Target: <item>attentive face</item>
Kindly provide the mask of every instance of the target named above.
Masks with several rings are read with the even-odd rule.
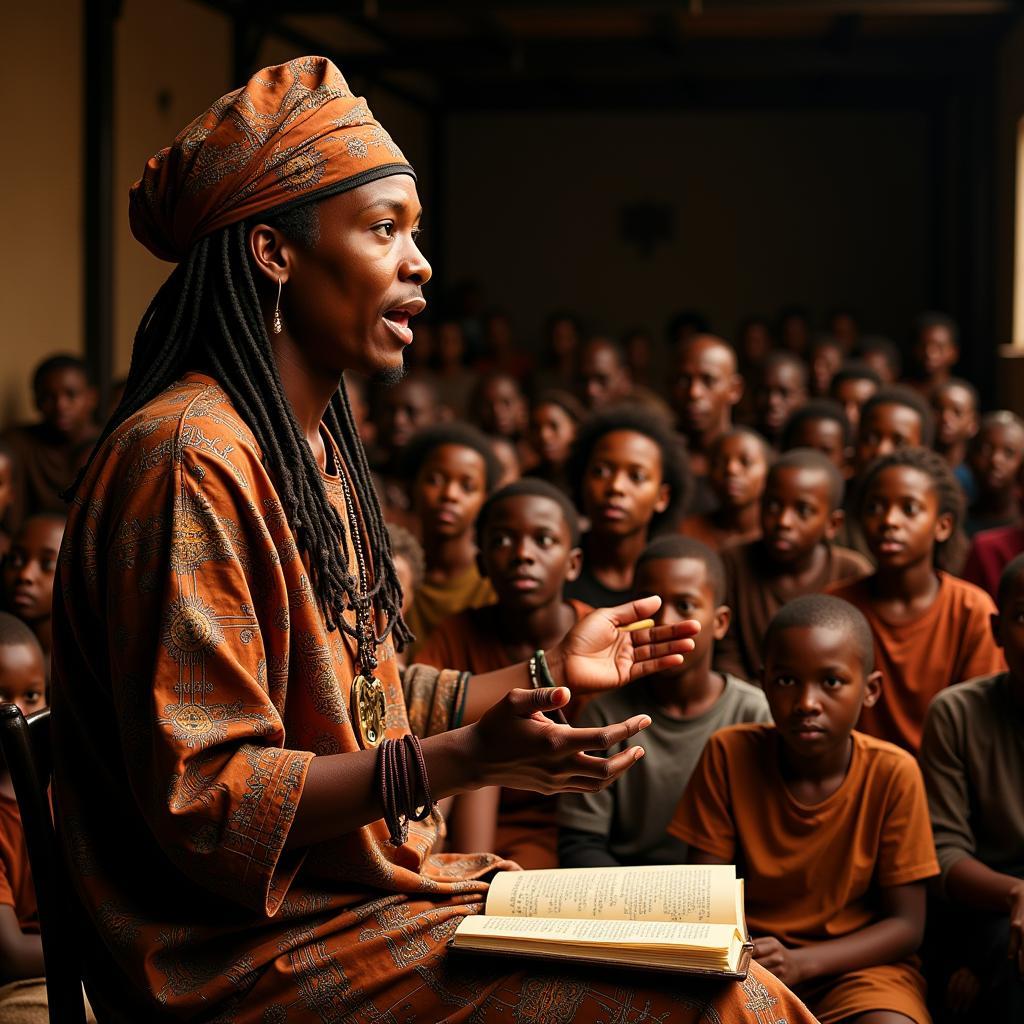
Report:
[[[765,548],[772,560],[781,566],[795,563],[806,557],[824,540],[832,540],[841,522],[841,513],[832,511],[830,499],[830,482],[827,475],[819,469],[788,466],[775,466],[769,476],[762,504],[762,529]]]
[[[555,403],[543,403],[535,406],[531,413],[531,444],[541,457],[542,462],[548,465],[560,466],[567,460],[577,432],[576,422],[565,409]]]
[[[878,375],[883,385],[887,386],[894,383],[898,376],[898,371],[888,355],[883,351],[875,349],[862,353],[861,360]]]
[[[4,453],[0,453],[0,519],[1,521],[14,500],[13,466],[11,458]]]
[[[50,618],[52,607],[53,586],[64,525],[60,518],[42,515],[28,519],[14,538],[3,567],[5,597],[8,609],[24,621],[32,624]]]
[[[1024,708],[1024,574],[1018,574],[1010,584],[1007,593],[1001,602],[999,614],[992,616],[992,627],[996,644],[1002,648],[1008,666],[1010,679],[1009,685],[1018,705]]]
[[[988,494],[1000,494],[1016,488],[1024,452],[1024,432],[1017,423],[1012,421],[1004,423],[993,423],[983,426],[972,449],[969,460],[980,490]]]
[[[572,544],[572,535],[561,506],[551,498],[535,495],[515,495],[501,500],[491,507],[483,532],[480,554],[481,572],[489,578],[498,596],[499,604],[506,608],[531,609],[561,601],[564,583],[578,578],[582,562],[580,549]]]
[[[875,704],[881,692],[881,675],[877,672],[866,674],[856,642],[845,629],[832,626],[812,626],[783,629],[775,633],[766,650],[762,679],[764,691],[781,741],[789,752],[804,761],[828,757],[845,748],[862,710]]]
[[[382,391],[380,399],[379,422],[379,439],[386,449],[392,452],[402,451],[416,432],[436,423],[438,418],[438,407],[435,395],[431,387],[422,381],[410,378]]]
[[[399,582],[402,589],[402,601],[401,612],[403,617],[407,615],[412,605],[415,592],[415,580],[413,568],[408,559],[402,554],[398,552],[393,552],[392,559]]]
[[[760,388],[757,395],[757,404],[761,423],[766,433],[772,437],[777,437],[790,415],[805,403],[807,397],[803,374],[797,364],[789,362],[778,362],[768,365],[765,369]]]
[[[832,392],[834,399],[842,405],[855,436],[859,428],[861,408],[878,390],[878,386],[873,380],[866,378],[849,378],[837,382],[833,387]]]
[[[647,530],[653,517],[668,507],[670,496],[668,485],[663,481],[663,466],[660,448],[655,441],[643,434],[629,430],[615,430],[601,437],[593,448],[585,471],[583,487],[583,504],[595,534],[615,537],[628,535]]]
[[[476,409],[480,425],[485,432],[505,437],[518,437],[525,425],[526,417],[525,400],[516,382],[510,377],[499,375],[485,381],[480,390]]]
[[[949,328],[943,325],[933,325],[922,330],[914,349],[914,355],[923,376],[927,379],[941,377],[948,374],[959,358],[959,349]]]
[[[669,625],[688,620],[697,620],[702,627],[694,640],[695,646],[684,664],[657,674],[663,678],[683,676],[698,666],[706,671],[715,641],[722,639],[729,628],[730,610],[718,601],[704,561],[696,558],[660,558],[643,561],[637,568],[633,588],[637,595],[658,594],[662,599],[662,604],[654,616],[657,626]]]
[[[866,541],[879,568],[898,570],[933,561],[935,545],[950,538],[955,525],[951,514],[940,512],[939,497],[932,478],[920,469],[904,466],[891,466],[876,474],[863,495],[861,523]]]
[[[278,231],[257,224],[250,235],[250,248],[274,296],[278,279],[283,280],[281,307],[284,333],[271,336],[280,361],[297,363],[308,372],[329,380],[347,368],[371,375],[402,372],[404,351],[414,338],[410,320],[426,306],[421,291],[432,270],[416,244],[421,210],[414,179],[399,173],[325,199],[318,204],[319,240],[311,248],[291,242]]]
[[[37,644],[17,643],[0,645],[0,703],[15,703],[25,717],[46,707],[46,672],[43,654]]]
[[[949,384],[938,389],[932,396],[932,405],[936,415],[936,433],[937,447],[943,450],[947,450],[972,438],[978,431],[977,413],[973,393],[958,384]]]
[[[97,394],[82,371],[73,367],[52,369],[43,375],[35,394],[36,406],[43,419],[53,430],[67,438],[75,438],[82,435],[89,429],[97,404]]]
[[[871,408],[860,424],[855,460],[858,473],[863,471],[875,459],[904,447],[920,446],[922,441],[922,423],[919,415],[914,409],[901,404],[885,403]]]
[[[426,457],[417,475],[413,489],[414,505],[425,535],[443,539],[461,536],[472,530],[477,516],[487,493],[487,468],[483,456],[474,449],[458,444],[442,444],[433,449]]]
[[[625,397],[629,390],[630,384],[629,375],[615,348],[607,342],[596,340],[588,343],[581,354],[580,365],[580,374],[584,400],[590,409],[600,409]]]
[[[699,336],[681,346],[674,389],[674,399],[682,430],[689,435],[698,435],[727,429],[731,421],[732,408],[742,397],[742,380],[737,373],[734,354],[728,347],[713,339]]]
[[[709,481],[722,506],[732,508],[745,508],[760,501],[765,489],[768,465],[764,444],[751,435],[743,432],[723,438],[717,443],[709,462]]]
[[[819,396],[828,395],[832,379],[842,365],[843,351],[839,346],[830,344],[816,345],[812,353],[810,372],[813,393]]]
[[[834,463],[841,472],[845,472],[849,454],[845,445],[845,433],[842,425],[834,419],[822,417],[805,419],[799,423],[793,431],[791,447],[808,447],[822,452]]]

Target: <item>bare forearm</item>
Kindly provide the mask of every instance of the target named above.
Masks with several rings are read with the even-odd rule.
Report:
[[[945,887],[947,895],[954,900],[974,908],[995,911],[1007,911],[1024,890],[1024,880],[995,871],[973,857],[964,857],[953,865],[946,876]]]
[[[463,725],[469,725],[479,720],[482,714],[504,697],[513,688],[530,688],[531,684],[526,663],[518,663],[499,670],[472,676],[469,681],[463,721]]]
[[[378,749],[314,757],[310,762],[300,801],[286,841],[286,848],[294,849],[329,840],[353,831],[384,816],[377,776]],[[482,785],[478,767],[470,751],[468,729],[459,729],[421,740],[432,796],[435,800]]]
[[[15,935],[9,935],[4,937],[0,966],[0,975],[5,982],[27,978],[37,978],[44,975],[45,969],[41,941],[38,935],[19,932]]]
[[[899,917],[890,917],[876,923],[845,937],[801,947],[798,952],[801,963],[801,978],[805,980],[853,971],[862,968],[900,961],[914,953],[919,946],[922,938],[920,929],[915,923]]]

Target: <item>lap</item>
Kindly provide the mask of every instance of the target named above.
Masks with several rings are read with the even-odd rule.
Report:
[[[797,987],[797,991],[823,1024],[842,1024],[856,1021],[864,1015],[886,1011],[906,1017],[914,1024],[932,1024],[926,1004],[926,987],[923,977],[912,963],[902,962],[865,968],[834,977],[819,979]]]

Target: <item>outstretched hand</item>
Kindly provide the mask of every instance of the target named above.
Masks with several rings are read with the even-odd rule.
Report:
[[[661,605],[661,597],[649,596],[612,608],[595,610],[580,620],[548,655],[548,662],[556,682],[563,682],[577,694],[587,694],[615,688],[647,675],[675,667],[683,663],[685,655],[694,649],[694,638],[701,626],[693,619],[662,626],[652,626],[629,632],[623,628],[653,616]]]
[[[566,706],[570,698],[569,691],[563,687],[535,689],[513,689],[466,729],[472,743],[468,755],[476,770],[481,785],[501,785],[548,794],[563,792],[593,792],[607,787],[644,754],[643,748],[629,747],[610,757],[596,756],[588,752],[604,751],[623,742],[650,724],[650,716],[640,715],[619,723],[597,728],[577,728],[551,721],[544,713]]]

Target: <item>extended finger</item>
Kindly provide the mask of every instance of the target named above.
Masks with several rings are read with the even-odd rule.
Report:
[[[660,596],[653,595],[637,599],[615,607],[601,609],[602,613],[608,617],[615,626],[620,628],[651,617],[658,611],[662,602]]]
[[[599,765],[592,773],[588,770],[586,774],[573,775],[566,781],[566,789],[574,791],[595,792],[605,788],[614,782],[633,765],[643,758],[642,748],[630,748],[629,750],[621,752],[613,757],[591,759]]]
[[[698,620],[684,620],[674,623],[652,626],[637,630],[631,633],[634,650],[648,644],[671,643],[679,640],[695,638],[702,628]]]
[[[622,722],[601,727],[587,728],[569,727],[565,742],[568,749],[580,751],[595,751],[607,749],[626,740],[651,724],[651,718],[647,715],[639,715]]]
[[[675,655],[685,655],[694,649],[695,643],[691,635],[687,635],[666,640],[638,643],[634,637],[633,650],[633,657],[635,662],[660,658]]]
[[[643,757],[645,750],[641,747],[628,747],[614,755],[604,756],[596,756],[584,753],[577,753],[574,757],[574,766],[572,770],[576,773],[594,777],[603,777],[610,772],[618,774]]]

